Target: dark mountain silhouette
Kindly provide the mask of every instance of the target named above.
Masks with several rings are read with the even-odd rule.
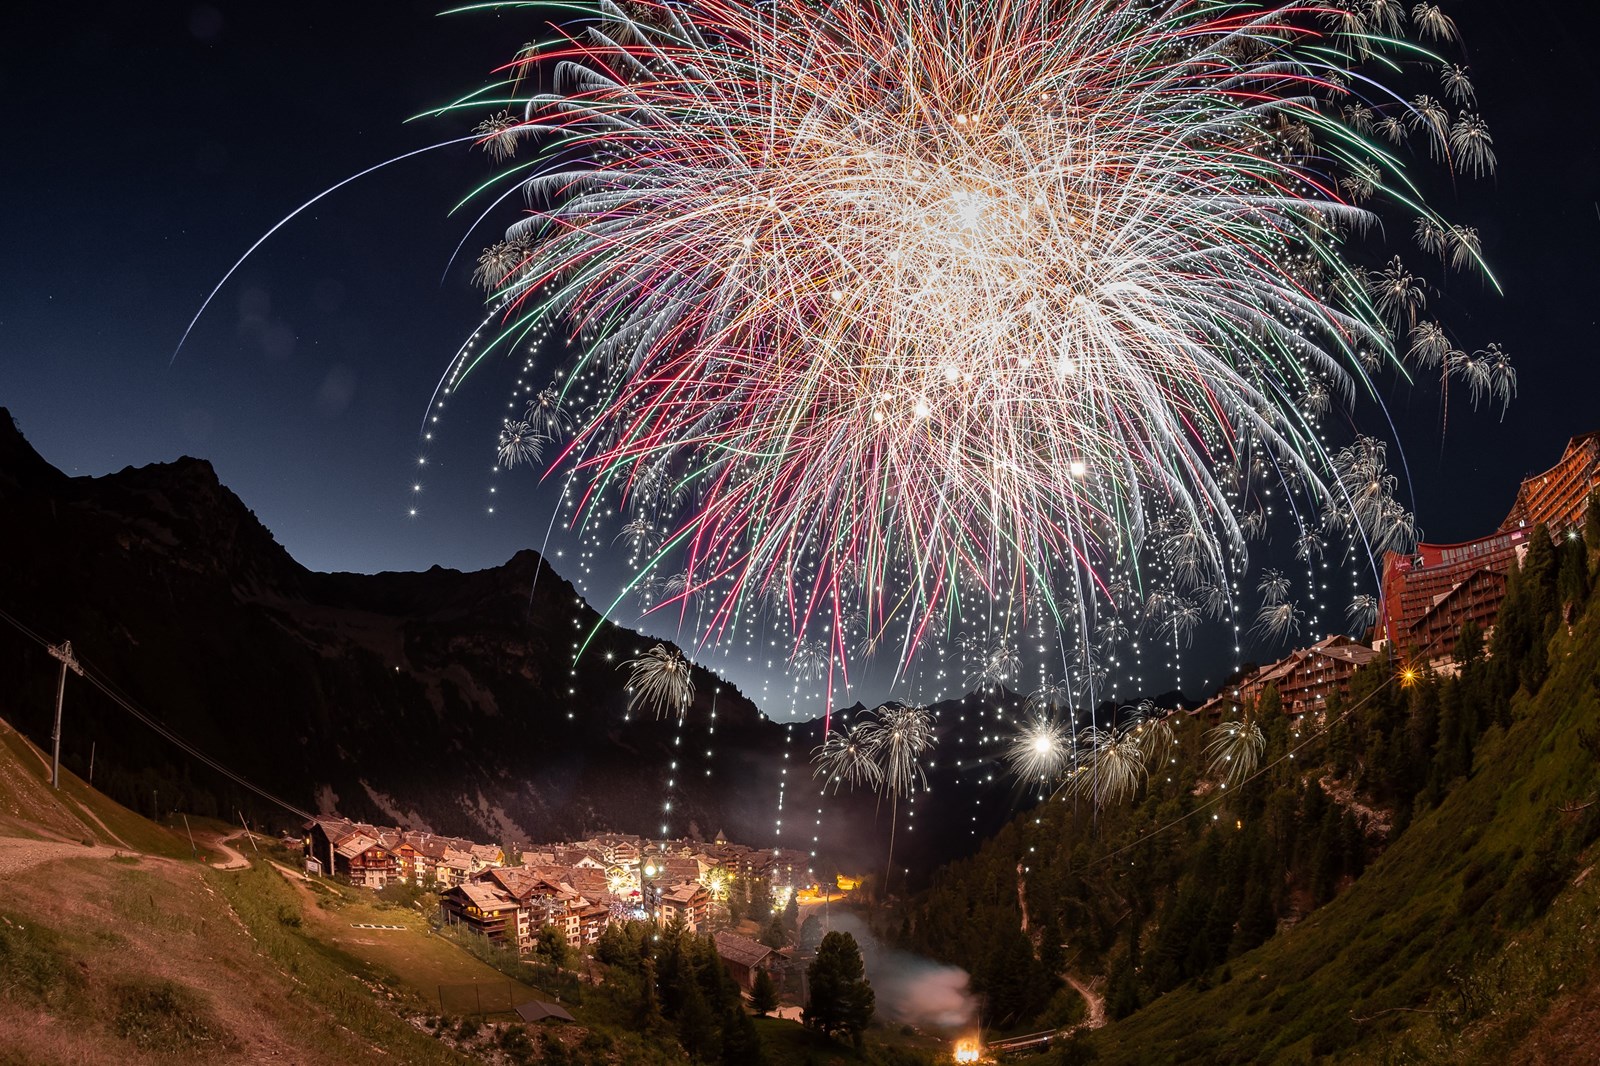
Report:
[[[468,574],[438,567],[419,573],[317,573],[300,566],[202,459],[185,458],[94,478],[65,477],[39,456],[0,408],[0,605],[47,640],[71,639],[79,656],[189,743],[296,806],[495,840],[544,840],[606,828],[645,834],[723,831],[739,842],[822,849],[863,865],[879,863],[888,819],[869,796],[819,798],[807,759],[821,737],[821,721],[787,725],[769,721],[730,684],[697,667],[695,700],[684,725],[627,714],[622,664],[656,641],[601,620],[533,550],[520,552],[502,566]],[[62,760],[84,774],[93,756],[95,785],[135,808],[271,816],[262,802],[187,757],[85,683],[69,680]],[[931,792],[902,807],[895,863],[918,869],[966,852],[1016,809],[1011,783],[994,766],[996,728],[970,728],[998,713],[974,696],[942,705]],[[40,743],[48,743],[57,667],[42,648],[9,626],[0,626],[0,710]],[[597,635],[574,664],[574,643],[598,624]]]

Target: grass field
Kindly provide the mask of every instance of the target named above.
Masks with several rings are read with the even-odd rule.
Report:
[[[189,843],[101,794],[63,767],[60,774],[60,791],[49,788],[49,756],[4,722],[0,722],[0,829],[4,834],[39,839],[89,840],[104,845],[175,858],[192,856]]]
[[[428,916],[415,908],[392,905],[380,901],[370,891],[334,886],[320,880],[304,881],[296,876],[285,880],[303,914],[302,935],[339,952],[375,980],[414,998],[419,1006],[440,1011],[439,986],[464,986],[476,983],[502,990],[510,983],[516,1003],[545,996],[536,988],[511,979],[430,930]],[[359,925],[403,925],[403,930],[355,928]]]
[[[354,983],[339,961],[289,944],[293,934],[276,907],[289,899],[262,883],[236,894],[219,882],[227,876],[186,861],[125,857],[118,859],[71,859],[42,863],[11,877],[0,919],[0,1021],[0,1060],[40,1066],[115,1061],[130,1066],[172,1063],[182,1058],[224,1063],[274,1060],[312,1064],[385,1060],[449,1065],[467,1061],[380,1006],[371,991]]]

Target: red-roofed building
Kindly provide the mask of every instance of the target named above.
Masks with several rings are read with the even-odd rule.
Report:
[[[1463,543],[1447,545],[1419,544],[1413,554],[1386,553],[1377,634],[1392,645],[1399,654],[1429,660],[1449,658],[1462,625],[1470,618],[1486,631],[1491,628],[1505,592],[1507,574],[1519,564],[1531,530],[1518,528]]]

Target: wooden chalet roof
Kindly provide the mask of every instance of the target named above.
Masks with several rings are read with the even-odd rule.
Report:
[[[1308,653],[1352,663],[1358,666],[1371,662],[1378,658],[1380,653],[1367,645],[1352,641],[1347,637],[1338,634],[1328,637],[1307,649]]]
[[[447,894],[459,897],[485,913],[493,913],[517,909],[518,903],[502,890],[492,885],[482,882],[474,882],[452,888]]]
[[[610,879],[605,871],[584,867],[574,867],[566,872],[565,882],[588,899],[594,900],[601,896],[610,897]]]
[[[371,848],[379,846],[379,840],[360,831],[336,842],[336,853],[348,859],[358,856]]]
[[[661,899],[665,902],[670,902],[682,905],[688,905],[699,901],[704,898],[709,898],[709,894],[705,888],[696,882],[688,882],[673,885],[663,891]]]
[[[539,880],[531,872],[519,867],[493,867],[480,873],[474,883],[494,884],[517,900],[527,899],[533,892]]]
[[[715,946],[719,956],[725,960],[753,969],[773,954],[772,949],[756,941],[728,932],[719,932],[714,935]]]
[[[671,857],[659,861],[657,878],[666,882],[687,882],[696,881],[701,875],[701,865],[692,858],[683,858]]]

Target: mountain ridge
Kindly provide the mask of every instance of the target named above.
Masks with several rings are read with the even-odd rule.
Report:
[[[0,407],[0,554],[31,563],[0,572],[0,604],[52,640],[72,639],[78,655],[196,746],[305,809],[333,807],[352,817],[393,821],[401,811],[437,831],[498,839],[539,840],[606,828],[658,836],[663,820],[673,834],[725,832],[742,842],[876,856],[888,826],[874,823],[871,796],[814,798],[807,757],[821,738],[822,720],[781,724],[768,719],[730,683],[696,665],[695,697],[683,724],[627,713],[623,663],[658,641],[601,619],[537,552],[525,548],[498,567],[464,572],[438,566],[419,572],[319,573],[299,564],[205,460],[188,457],[93,477],[67,477],[37,454]],[[99,782],[118,799],[154,813],[174,805],[225,816],[252,798],[191,764],[88,687],[69,681],[62,758],[79,771],[97,758]],[[930,797],[919,795],[914,810],[968,832],[902,836],[896,853],[918,869],[964,851],[1015,807],[1006,782],[985,781],[972,768],[999,753],[966,749],[948,720]],[[57,672],[42,648],[0,632],[0,669],[22,680],[6,713],[35,739],[48,739]],[[987,715],[980,700],[948,702]]]

